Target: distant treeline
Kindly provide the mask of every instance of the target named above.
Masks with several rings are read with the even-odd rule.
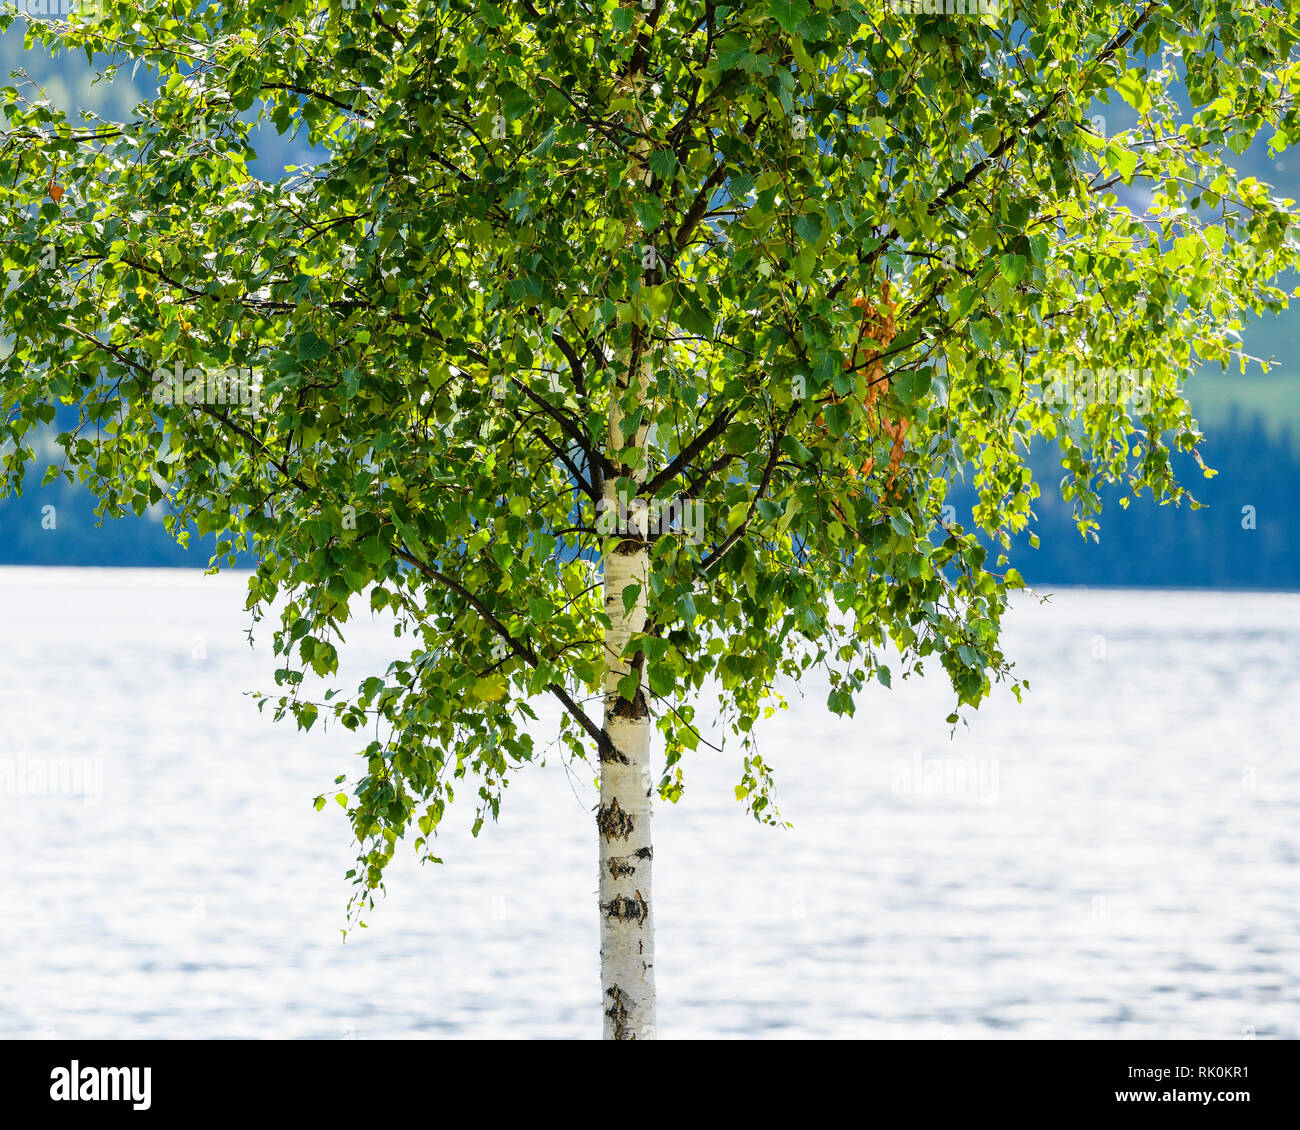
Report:
[[[1270,438],[1260,418],[1238,419],[1206,439],[1203,458],[1220,473],[1207,481],[1189,458],[1180,469],[1182,480],[1205,509],[1156,505],[1146,496],[1122,510],[1116,502],[1119,491],[1106,493],[1099,543],[1083,540],[1076,529],[1070,507],[1059,498],[1059,476],[1051,451],[1040,452],[1032,462],[1043,492],[1035,505],[1039,549],[1030,548],[1027,533],[1018,538],[1010,558],[1031,585],[1074,584],[1097,585],[1300,589],[1300,459],[1288,433]],[[96,525],[91,494],[60,479],[42,488],[43,465],[30,474],[23,498],[0,501],[0,564],[206,567],[216,538],[193,535],[190,550],[182,550],[171,540],[158,517],[128,518]],[[959,483],[950,498],[962,522],[968,523],[972,491]]]
[[[1176,464],[1181,481],[1204,508],[1193,510],[1188,504],[1157,506],[1148,495],[1121,509],[1119,489],[1104,490],[1098,542],[1082,538],[1075,524],[1072,505],[1063,501],[1057,488],[1061,475],[1051,451],[1039,452],[1032,465],[1043,494],[1035,503],[1036,522],[1013,543],[1010,560],[1030,584],[1300,589],[1300,457],[1289,431],[1271,437],[1262,419],[1233,416],[1226,427],[1214,430],[1202,445],[1203,458],[1218,474],[1207,480],[1189,457]],[[958,486],[950,500],[958,508],[959,520],[968,519],[973,491]],[[1030,531],[1041,539],[1037,550],[1029,546]]]

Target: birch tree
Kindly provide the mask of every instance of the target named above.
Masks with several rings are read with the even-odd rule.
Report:
[[[438,826],[459,792],[479,833],[515,772],[544,756],[537,704],[558,702],[560,749],[596,777],[602,1015],[609,1038],[655,1034],[651,802],[680,798],[691,753],[705,741],[738,747],[737,797],[757,820],[779,824],[770,768],[752,738],[787,686],[825,678],[830,712],[849,715],[865,685],[942,669],[958,708],[977,705],[1000,680],[1021,691],[998,639],[1009,593],[1023,584],[1007,553],[1040,493],[1025,457],[1031,442],[1054,445],[1081,534],[1095,536],[1102,487],[1178,503],[1201,436],[1180,387],[1203,364],[1240,365],[1243,319],[1286,306],[1279,276],[1296,265],[1295,205],[1232,166],[1254,140],[1281,154],[1298,124],[1295,6],[1261,1],[970,6],[859,0],[402,2],[99,0],[71,11],[23,9],[28,43],[155,76],[157,90],[124,122],[62,112],[19,75],[0,91],[0,244],[6,273],[0,426],[7,491],[18,492],[59,403],[79,413],[47,475],[84,483],[112,517],[162,506],[177,541],[215,533],[214,569],[254,554],[247,609],[272,630],[275,717],[355,731],[360,769],[335,782],[358,844],[352,913],[369,911],[400,841],[434,861]],[[350,619],[391,614],[399,637],[391,664],[352,687],[308,692],[334,676]],[[309,142],[313,163],[256,176],[253,161],[270,131]],[[978,495],[972,513],[957,515],[948,491],[963,476]]]

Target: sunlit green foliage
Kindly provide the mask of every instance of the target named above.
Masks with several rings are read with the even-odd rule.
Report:
[[[629,644],[644,664],[668,758],[661,795],[679,795],[683,752],[699,745],[692,697],[717,691],[725,727],[748,749],[740,794],[760,818],[773,819],[767,765],[747,744],[779,678],[829,671],[831,710],[849,713],[862,686],[941,664],[960,703],[977,704],[1008,670],[998,631],[1015,572],[943,513],[948,482],[965,470],[980,491],[976,517],[996,547],[1025,525],[1038,490],[1023,460],[1031,436],[1060,441],[1064,492],[1087,530],[1105,480],[1178,500],[1169,456],[1199,439],[1178,387],[1203,362],[1235,359],[1242,315],[1286,304],[1273,279],[1296,262],[1295,208],[1229,165],[1261,131],[1280,152],[1297,132],[1294,6],[1253,2],[1005,5],[999,17],[900,15],[880,0],[762,0],[752,3],[468,3],[107,3],[89,19],[30,21],[28,35],[50,47],[147,65],[160,88],[128,121],[70,120],[23,86],[0,91],[0,245],[9,279],[0,328],[15,344],[0,367],[7,487],[18,490],[30,452],[24,437],[61,402],[81,407],[62,471],[87,483],[115,515],[165,500],[178,535],[188,520],[221,536],[216,564],[241,547],[258,555],[249,609],[277,607],[278,715],[336,720],[365,739],[366,771],[340,794],[362,846],[356,882],[371,891],[408,826],[424,853],[462,777],[478,790],[478,819],[496,812],[505,776],[534,757],[531,697],[559,697],[570,751],[589,754],[600,730],[582,704],[597,693],[603,664],[597,507],[614,468],[604,452],[614,382],[647,340],[654,373],[648,401],[627,397],[625,432],[652,423],[646,501],[686,500],[688,521],[654,536],[647,629]],[[332,676],[348,619],[371,609],[388,609],[415,646],[349,694],[299,695],[305,672]],[[1051,382],[1068,365],[1149,372],[1141,407],[1117,395],[1063,404]],[[320,162],[267,183],[249,174],[255,122],[308,138]],[[184,373],[261,375],[253,404],[159,396],[178,364]],[[1089,109],[1115,98],[1139,111],[1139,126],[1108,137]],[[646,147],[650,178],[632,178],[637,145]]]

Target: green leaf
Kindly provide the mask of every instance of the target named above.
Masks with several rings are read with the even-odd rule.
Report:
[[[663,317],[672,302],[672,288],[668,283],[652,286],[643,286],[639,293],[640,298],[648,310],[650,318],[656,320]]]
[[[912,369],[897,373],[890,384],[902,407],[911,408],[928,393],[931,383],[931,372],[926,369]]]
[[[299,362],[317,360],[329,354],[329,345],[315,334],[309,331],[300,336],[297,342],[296,355]]]
[[[768,12],[781,26],[787,32],[793,34],[798,26],[801,20],[808,16],[811,11],[807,0],[768,0]]]
[[[495,673],[478,678],[472,688],[472,692],[478,699],[488,702],[496,702],[504,697],[508,688],[507,677],[499,673]]]
[[[823,415],[827,428],[832,435],[841,436],[847,434],[851,421],[851,412],[844,404],[830,404],[824,411]]]
[[[1024,276],[1028,260],[1024,256],[1017,254],[1002,254],[1000,261],[1000,268],[1002,276],[1010,285],[1018,285]]]
[[[1111,167],[1117,170],[1125,184],[1131,184],[1139,160],[1138,153],[1113,143],[1107,149],[1107,160]]]
[[[803,214],[796,217],[794,224],[794,228],[797,234],[808,244],[815,245],[819,242],[822,230],[820,221],[817,216],[809,214]]]
[[[693,291],[679,293],[674,313],[675,319],[682,328],[701,337],[712,337],[714,322],[713,317]]]
[[[670,149],[658,149],[651,153],[647,159],[647,164],[652,173],[662,181],[666,182],[672,179],[677,167],[677,157]]]

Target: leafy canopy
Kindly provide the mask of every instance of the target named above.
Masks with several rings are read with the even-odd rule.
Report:
[[[258,557],[247,607],[276,617],[276,717],[327,718],[368,737],[364,772],[339,793],[362,847],[355,880],[366,899],[411,823],[423,854],[459,781],[478,787],[478,828],[514,768],[541,755],[528,731],[536,695],[562,701],[562,740],[579,756],[602,738],[584,703],[598,697],[604,663],[600,560],[626,531],[601,522],[600,499],[680,506],[684,519],[652,530],[647,625],[627,646],[645,672],[668,757],[661,795],[678,796],[682,753],[697,746],[695,693],[709,688],[748,754],[739,791],[759,818],[773,819],[767,766],[748,742],[779,678],[828,671],[831,710],[848,714],[865,682],[941,663],[960,703],[977,704],[1009,667],[997,640],[1008,591],[1021,583],[1003,553],[1039,494],[1024,457],[1035,436],[1060,444],[1063,493],[1091,532],[1103,482],[1177,501],[1171,457],[1199,440],[1178,385],[1199,364],[1238,359],[1242,317],[1286,305],[1275,278],[1296,263],[1295,207],[1229,164],[1258,136],[1280,153],[1297,133],[1294,6],[1253,0],[1102,4],[1017,3],[990,17],[896,13],[890,3],[813,0],[366,4],[109,0],[65,20],[27,18],[28,42],[148,69],[158,87],[127,122],[68,118],[23,82],[0,90],[0,248],[9,280],[0,317],[11,347],[0,366],[6,487],[19,492],[37,428],[63,403],[79,410],[58,473],[87,484],[112,516],[164,503],[174,535],[217,532],[216,567],[244,548]],[[413,647],[350,693],[309,698],[303,678],[335,674],[345,623],[368,607],[389,612]],[[1143,371],[1143,396],[1059,397],[1054,382],[1066,369]],[[266,180],[251,171],[262,130],[307,140],[317,161]],[[967,473],[979,495],[969,529],[944,507],[950,482]],[[608,420],[617,394],[624,436],[650,427],[652,442],[609,459]],[[1123,102],[1136,125],[1109,131],[1092,114]],[[648,396],[626,376],[650,360]]]

